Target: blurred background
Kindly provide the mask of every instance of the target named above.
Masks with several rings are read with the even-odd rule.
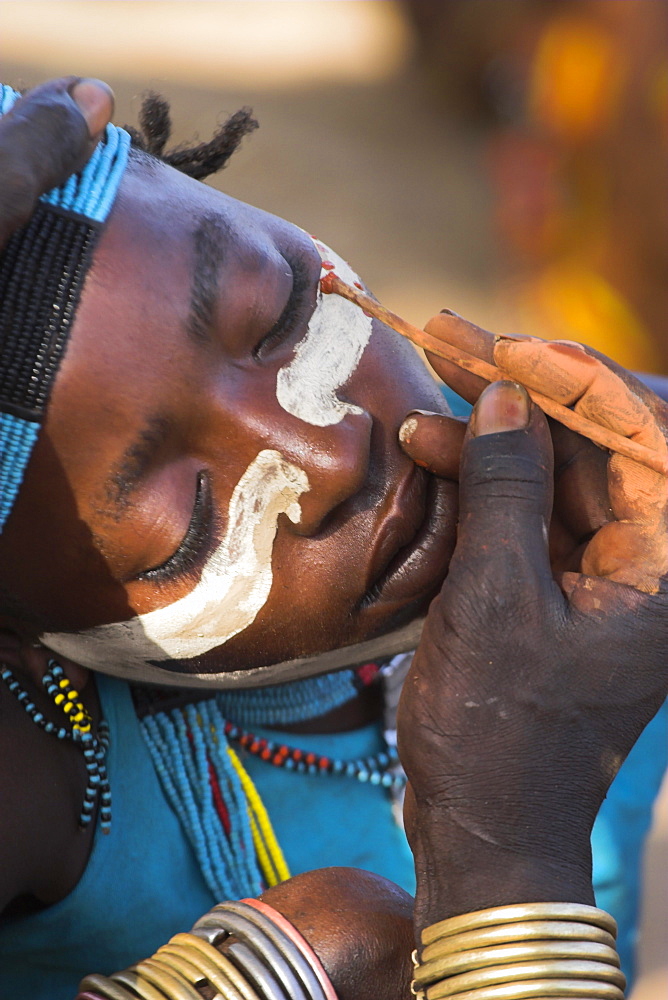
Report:
[[[189,2],[0,0],[0,65],[2,80],[20,88],[66,72],[103,77],[116,90],[118,124],[135,123],[142,94],[151,88],[171,100],[175,143],[208,137],[215,125],[242,105],[251,105],[262,124],[213,185],[287,218],[330,243],[353,264],[384,303],[419,325],[445,305],[490,329],[583,340],[631,368],[668,374],[668,3],[664,0],[240,0],[233,2]],[[647,855],[639,979],[632,1000],[657,1000],[668,995],[666,912],[668,905],[668,791],[664,789]]]

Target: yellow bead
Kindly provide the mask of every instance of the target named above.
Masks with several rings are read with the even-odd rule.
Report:
[[[60,693],[55,696],[54,700],[56,705],[60,705],[65,699],[65,695],[61,693]]]

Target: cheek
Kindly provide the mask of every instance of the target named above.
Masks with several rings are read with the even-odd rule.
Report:
[[[189,594],[167,606],[124,622],[100,626],[75,635],[49,634],[43,637],[44,644],[83,665],[114,673],[119,673],[118,662],[129,674],[149,663],[168,659],[187,660],[200,656],[221,645],[252,624],[267,600],[272,584],[272,553],[278,518],[283,514],[297,524],[301,516],[299,498],[310,487],[305,473],[287,461],[276,451],[264,450],[250,465],[235,488],[230,502],[226,531],[219,545],[205,567],[197,585]]]
[[[398,448],[398,429],[410,410],[419,409],[448,414],[449,408],[437,382],[412,344],[395,332],[379,324],[374,324],[374,334],[346,390],[374,418],[374,423],[389,439],[394,437],[394,445]]]

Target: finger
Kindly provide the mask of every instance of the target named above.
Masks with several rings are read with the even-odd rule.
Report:
[[[655,415],[639,394],[601,360],[587,353],[579,344],[499,341],[496,346],[495,355],[499,366],[529,387],[538,389],[552,398],[600,424],[665,455],[667,442]],[[610,464],[610,498],[613,511],[617,519],[632,519],[639,523],[654,522],[663,514],[666,502],[665,477],[633,461],[613,454]]]
[[[466,423],[449,416],[422,411],[414,410],[405,419],[399,430],[399,438],[402,448],[416,464],[439,477],[454,480],[458,479],[461,452],[466,432]]]
[[[493,365],[494,335],[448,310],[444,310],[429,320],[425,327],[426,332]],[[453,363],[426,352],[429,363],[443,381],[468,402],[474,403],[488,384],[486,380],[461,369]]]
[[[460,519],[457,544],[449,575],[454,578],[458,572],[473,574],[483,592],[506,595],[533,593],[553,585],[546,537],[552,502],[552,453],[550,436],[544,414],[532,404],[525,390],[516,384],[503,381],[489,385],[476,405],[463,451],[460,472]]]
[[[567,428],[556,420],[548,420],[554,448],[555,514],[563,518],[576,538],[587,538],[596,530],[613,518],[608,495],[608,453],[595,445],[588,439]]]
[[[523,343],[500,341],[495,348],[496,364],[530,387],[536,388],[594,421],[665,455],[667,450],[664,432],[657,419],[658,407],[653,411],[643,397],[645,393],[633,379],[629,385],[600,358],[591,355],[576,344],[535,342]],[[668,542],[666,520],[668,497],[665,477],[626,457],[613,453],[608,462],[608,492],[612,514],[618,523],[607,524],[595,537],[585,551],[582,566],[583,572],[608,577],[618,582],[630,583],[643,589],[655,589],[658,578],[668,571]]]
[[[113,92],[101,81],[70,76],[42,84],[18,100],[9,111],[0,118],[0,234],[0,246],[4,245],[9,236],[28,220],[38,199],[45,191],[64,182],[70,174],[78,171],[85,165],[113,111]]]

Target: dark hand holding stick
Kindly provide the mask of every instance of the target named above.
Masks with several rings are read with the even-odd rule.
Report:
[[[554,579],[547,542],[552,500],[552,445],[546,419],[517,384],[498,382],[486,389],[476,406],[462,456],[458,542],[446,582],[431,608],[401,703],[399,722],[400,753],[410,781],[406,807],[407,832],[415,855],[418,880],[416,919],[418,929],[454,914],[515,901],[565,900],[592,903],[589,837],[596,813],[616,772],[642,730],[661,705],[668,688],[665,653],[668,636],[668,592],[662,580],[651,595],[607,579],[571,572]],[[665,539],[665,515],[654,525],[658,543]]]

